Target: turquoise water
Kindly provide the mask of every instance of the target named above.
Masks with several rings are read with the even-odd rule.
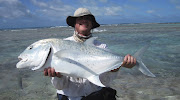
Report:
[[[97,37],[101,41],[107,44],[109,49],[123,56],[127,54],[133,55],[136,51],[146,45],[149,45],[149,47],[142,58],[146,66],[158,77],[152,78],[145,76],[141,73],[135,68],[131,69],[121,68],[120,72],[117,79],[112,82],[112,87],[118,89],[118,100],[170,100],[180,100],[180,65],[180,24],[123,24],[121,25],[110,25],[102,26],[98,28],[93,31],[93,35]],[[27,46],[36,41],[41,39],[50,38],[64,38],[72,35],[74,29],[70,27],[52,27],[50,28],[24,29],[10,30],[1,30],[0,33],[0,81],[0,99],[5,100],[11,99],[14,100],[18,99],[21,100],[31,100],[56,99],[56,95],[55,90],[52,86],[50,82],[50,77],[44,77],[42,72],[35,72],[28,70],[16,70],[15,65],[18,61],[17,57]],[[22,80],[22,84],[21,86],[17,83]]]

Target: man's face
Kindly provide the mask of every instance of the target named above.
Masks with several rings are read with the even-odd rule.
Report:
[[[92,18],[89,16],[84,16],[76,18],[75,30],[79,33],[86,36],[90,34],[90,31],[92,27]]]

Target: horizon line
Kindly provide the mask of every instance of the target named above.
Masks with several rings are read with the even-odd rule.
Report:
[[[33,29],[46,28],[59,28],[66,27],[70,27],[72,26],[65,25],[62,25],[58,26],[43,26],[29,27],[24,27],[10,28],[0,28],[0,30],[8,30],[15,29],[13,30],[20,29]],[[100,24],[100,26],[103,25],[101,26],[115,25],[129,24],[179,24],[180,22],[166,22],[158,23],[160,22],[156,23],[127,23],[113,24]]]

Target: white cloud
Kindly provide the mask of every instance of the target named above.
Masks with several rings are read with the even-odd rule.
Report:
[[[176,9],[180,10],[180,0],[170,0],[171,3],[174,4]]]
[[[90,6],[96,6],[97,5],[96,1],[97,2],[96,0],[79,0],[78,2],[82,5],[87,6],[85,5]]]
[[[160,13],[156,12],[159,10],[147,10],[146,13],[150,14],[152,16],[158,18],[156,17],[161,18],[163,17]]]
[[[90,6],[84,6],[84,7],[89,9],[92,13],[93,14],[96,16],[113,16],[120,15],[120,14],[123,10],[124,9],[120,6],[114,6],[104,7]]]
[[[42,15],[44,15],[50,17],[58,17],[67,16],[71,14],[74,10],[74,8],[72,6],[63,4],[64,3],[58,0],[54,0],[47,2],[40,1],[34,0],[32,0],[32,2],[35,6],[39,7],[39,9],[35,11],[38,13]]]
[[[73,8],[71,5],[67,5],[62,2],[59,0],[54,0],[47,2],[40,1],[36,0],[32,0],[32,3],[39,8],[36,12],[40,14],[41,15],[43,15],[51,17],[62,17],[70,15],[72,15],[77,8]],[[112,15],[110,16],[119,15],[119,11],[120,12],[122,11],[122,7],[120,6],[114,6],[114,5],[106,7],[98,7],[97,5],[97,1],[93,0],[92,1],[86,0],[82,0],[77,2],[82,5],[84,6],[80,6],[78,7],[83,7],[88,8],[95,16]],[[107,0],[99,0],[102,2],[107,2]]]
[[[150,14],[156,12],[153,10],[147,10],[146,12]]]
[[[103,8],[105,9],[105,15],[119,15],[119,11],[120,13],[122,11],[122,7],[118,6],[114,7],[107,7]]]
[[[35,0],[31,0],[33,4],[41,8],[45,8],[48,7],[47,1],[46,3],[44,2],[39,1]]]
[[[24,16],[31,16],[28,9],[19,1],[17,0],[0,0],[0,7],[1,5],[0,10],[1,14],[0,12],[0,18],[10,18],[8,19],[16,18]]]
[[[105,3],[109,0],[98,0],[101,2]]]
[[[130,1],[141,2],[146,2],[150,0],[132,0]]]
[[[123,7],[124,9],[131,10],[131,11],[138,10],[140,8],[130,5],[124,4]]]
[[[175,8],[180,10],[180,6],[175,6],[177,7]]]
[[[180,1],[178,0],[170,0],[171,3],[176,4],[180,4]]]

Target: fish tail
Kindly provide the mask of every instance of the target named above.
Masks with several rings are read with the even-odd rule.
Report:
[[[156,77],[153,73],[149,71],[149,70],[146,66],[142,61],[141,57],[147,49],[148,49],[149,45],[147,45],[145,46],[139,50],[134,54],[134,56],[137,60],[137,64],[136,65],[141,72],[145,75],[152,77]]]

